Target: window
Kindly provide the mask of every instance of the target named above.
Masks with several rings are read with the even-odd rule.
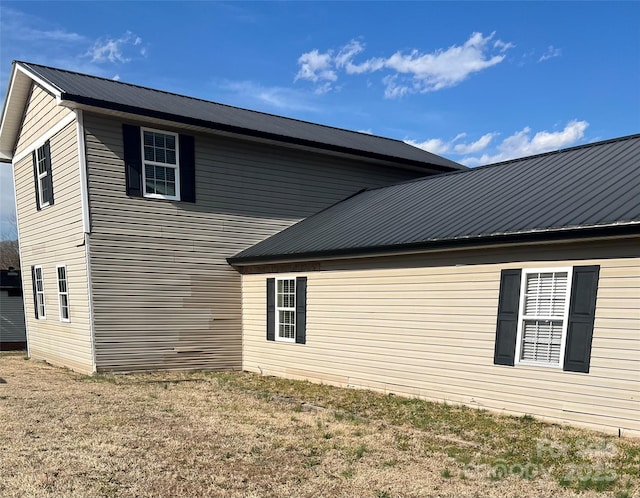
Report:
[[[70,322],[68,287],[67,282],[67,271],[65,265],[56,266],[57,272],[59,311],[60,320],[64,322]]]
[[[306,305],[307,277],[288,277],[284,278],[267,278],[267,340],[288,342],[302,344],[306,343]]]
[[[276,314],[277,324],[276,331],[278,340],[295,341],[295,279],[277,279]]]
[[[45,301],[44,288],[43,271],[41,266],[32,266],[32,277],[34,297],[35,319],[45,319],[46,317]]]
[[[508,269],[501,272],[494,354],[494,364],[511,366],[518,365],[551,366],[568,371],[588,373],[590,368],[591,348],[593,335],[599,274],[599,266],[578,266],[571,268],[529,269]]]
[[[178,200],[180,191],[179,178],[179,166],[178,135],[170,132],[163,132],[142,128],[142,134],[143,174],[144,196]]]
[[[518,350],[517,359],[518,363],[526,363],[555,366],[561,366],[567,327],[567,322],[571,269],[547,270],[524,270],[522,280],[520,312],[518,323],[518,336],[517,340]]]
[[[32,155],[34,172],[35,187],[36,205],[38,210],[54,204],[51,164],[50,142],[48,141],[40,147],[35,150]]]
[[[196,203],[195,139],[193,136],[158,130],[150,129],[123,123],[122,129],[124,169],[127,197],[146,197]]]

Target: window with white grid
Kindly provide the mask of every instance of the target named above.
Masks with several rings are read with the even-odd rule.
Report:
[[[523,270],[519,324],[518,329],[518,359],[519,363],[553,366],[561,366],[563,361],[571,280],[571,269],[537,270]]]
[[[37,184],[39,200],[39,204],[41,208],[48,206],[50,203],[52,192],[51,193],[52,184],[47,177],[49,174],[49,169],[46,163],[51,160],[47,155],[48,148],[47,148],[46,144],[36,149],[37,175]]]
[[[295,311],[295,278],[289,279],[277,279],[276,284],[276,339],[286,341],[295,341],[295,324],[296,320]]]
[[[70,321],[69,302],[69,298],[67,280],[67,275],[66,266],[62,265],[57,266],[58,297],[59,303],[59,312],[60,320],[66,322]]]
[[[142,134],[143,174],[144,196],[151,197],[179,200],[179,165],[178,134],[142,128]]]
[[[45,299],[44,288],[43,271],[41,266],[34,266],[34,279],[33,279],[35,298],[35,308],[36,306],[35,314],[37,319],[45,319],[46,317]]]

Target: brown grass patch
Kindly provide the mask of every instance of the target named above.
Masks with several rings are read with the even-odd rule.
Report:
[[[540,423],[528,417],[498,417],[482,411],[403,398],[238,373],[166,373],[88,377],[13,355],[0,355],[0,409],[0,497],[112,497],[205,496],[244,497],[287,496],[304,497],[515,497],[608,496],[621,498],[639,495],[640,441],[621,440],[586,431]]]

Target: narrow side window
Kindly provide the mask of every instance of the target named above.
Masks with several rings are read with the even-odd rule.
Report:
[[[42,266],[32,266],[32,278],[34,299],[35,319],[46,319],[46,314],[44,288],[43,271]]]
[[[57,273],[58,296],[59,308],[59,312],[60,320],[64,322],[70,322],[69,296],[68,292],[67,273],[66,266],[60,265],[56,267]]]
[[[48,140],[44,145],[36,149],[32,154],[34,174],[36,205],[37,209],[40,210],[45,207],[54,204],[51,158],[50,144]]]

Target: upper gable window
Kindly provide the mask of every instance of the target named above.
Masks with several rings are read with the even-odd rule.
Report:
[[[123,139],[123,155],[125,171],[126,195],[132,197],[142,197],[196,203],[195,136],[141,127],[123,123],[122,127]]]
[[[180,173],[178,135],[170,132],[164,132],[142,128],[142,150],[144,166],[143,171],[144,196],[167,199],[179,200],[180,184]]]
[[[50,145],[49,140],[40,147],[33,151],[32,155],[34,174],[35,186],[36,206],[38,210],[50,205],[54,204],[52,173]]]

